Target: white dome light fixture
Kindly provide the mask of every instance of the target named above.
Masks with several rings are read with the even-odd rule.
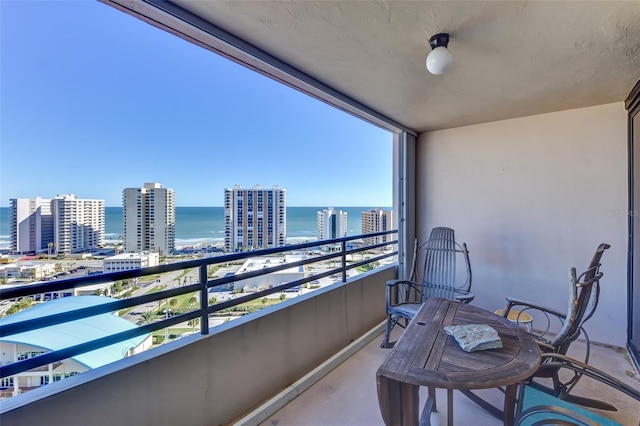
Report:
[[[453,60],[452,56],[447,47],[449,40],[449,34],[444,33],[440,33],[431,37],[429,41],[432,50],[428,55],[426,59],[426,66],[429,72],[435,75],[444,74],[451,64]]]

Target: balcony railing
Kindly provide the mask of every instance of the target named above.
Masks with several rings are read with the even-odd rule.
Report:
[[[340,280],[346,283],[348,270],[395,256],[397,252],[394,248],[397,243],[396,239],[381,243],[347,248],[351,241],[396,234],[396,230],[362,235],[258,250],[184,261],[134,270],[101,274],[9,288],[0,288],[0,299],[18,299],[44,293],[54,292],[121,280],[137,279],[145,276],[195,268],[199,269],[199,278],[197,283],[123,299],[109,303],[4,325],[0,330],[1,338],[16,334],[106,313],[112,312],[195,292],[200,293],[200,306],[190,311],[122,332],[0,367],[0,377],[7,377],[113,344],[198,318],[201,325],[200,334],[209,334],[209,316],[225,309],[330,276],[340,274]],[[299,266],[334,260],[340,259],[339,266],[289,282],[247,294],[240,294],[232,299],[209,305],[208,294],[210,289],[246,279],[265,275]],[[297,252],[323,246],[340,247],[340,251],[330,251],[325,254],[304,258],[300,260],[221,278],[209,279],[207,274],[209,266],[256,257]],[[347,262],[347,256],[375,249],[385,249],[373,256],[356,262]]]

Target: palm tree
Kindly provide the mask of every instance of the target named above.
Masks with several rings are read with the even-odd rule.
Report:
[[[140,317],[137,322],[137,325],[142,325],[152,323],[155,317],[155,312],[153,311],[145,311],[141,313]]]
[[[188,322],[188,325],[192,327],[192,332],[195,333],[195,328],[199,323],[200,319],[198,318],[194,318]]]
[[[176,306],[178,302],[178,299],[176,298],[172,298],[171,300],[170,298],[169,304],[172,308]]]
[[[194,296],[189,299],[189,307],[193,307],[191,306],[197,302],[197,298]]]

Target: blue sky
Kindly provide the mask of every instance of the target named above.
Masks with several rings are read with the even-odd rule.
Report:
[[[50,197],[71,192],[81,198],[106,199],[106,206],[120,206],[123,187],[141,187],[146,182],[158,182],[175,190],[177,206],[221,206],[224,188],[239,184],[247,188],[259,184],[266,188],[276,185],[287,189],[289,206],[392,206],[392,134],[369,124],[103,4],[95,1],[1,1],[0,6],[1,49],[0,80],[0,206],[8,206],[10,198]]]

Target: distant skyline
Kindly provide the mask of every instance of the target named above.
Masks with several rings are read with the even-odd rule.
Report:
[[[7,207],[11,198],[54,197],[59,194],[74,194],[79,198],[104,199],[106,206],[122,206],[122,189],[143,186],[145,182],[156,182],[175,190],[177,206],[223,206],[224,189],[238,184],[248,189],[259,183],[264,189],[277,185],[286,189],[288,206],[392,206],[392,134],[234,63],[99,2],[71,1],[0,1],[1,46],[0,87],[0,206]]]

